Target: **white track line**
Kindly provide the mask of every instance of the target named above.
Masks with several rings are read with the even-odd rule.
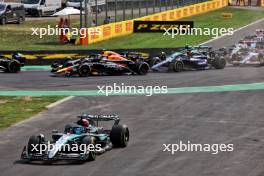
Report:
[[[47,106],[45,107],[48,109],[52,108],[61,104],[74,98],[74,96],[68,96],[70,97],[66,97],[62,99]]]
[[[257,23],[264,21],[264,18],[261,19],[254,22],[244,26],[236,29],[236,30],[233,31],[234,33],[248,27]],[[204,45],[216,40],[217,40],[226,36],[228,35],[223,35],[221,36],[220,36],[216,38],[214,38],[205,42],[200,44],[200,45]]]

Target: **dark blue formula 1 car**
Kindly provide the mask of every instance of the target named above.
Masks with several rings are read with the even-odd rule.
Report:
[[[87,161],[92,161],[96,159],[96,155],[101,154],[112,149],[113,147],[117,148],[122,147],[127,147],[129,140],[129,128],[125,125],[119,125],[120,118],[116,115],[81,115],[83,116],[78,116],[79,120],[75,123],[67,124],[65,127],[64,133],[59,133],[58,130],[53,130],[52,135],[52,140],[46,141],[43,134],[35,135],[31,136],[27,144],[24,148],[21,155],[21,159],[31,162],[32,161],[46,161],[69,160],[75,160],[84,162]],[[99,124],[104,123],[110,122],[114,122],[109,129],[99,126]]]
[[[213,68],[218,69],[223,69],[226,65],[226,60],[219,54],[217,52],[211,51],[211,47],[205,46],[190,47],[188,46],[183,50],[172,54],[165,59],[158,63],[152,66],[151,69],[155,71],[160,71],[162,67],[166,67],[169,71],[173,71],[178,72],[186,70],[201,70]]]
[[[21,69],[21,67],[23,67],[26,61],[26,59],[22,54],[18,53],[14,54],[13,54],[11,59],[7,58],[4,56],[0,56],[0,71],[2,71],[8,73],[18,73]]]

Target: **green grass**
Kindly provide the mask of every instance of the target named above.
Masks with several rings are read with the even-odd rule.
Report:
[[[58,36],[46,36],[42,39],[39,39],[38,36],[31,36],[31,27],[47,27],[47,25],[55,26],[58,22],[55,20],[44,20],[39,21],[35,21],[25,22],[24,24],[20,25],[11,24],[6,26],[0,26],[0,50],[76,50],[99,49],[142,48],[158,48],[175,47],[182,46],[186,44],[195,45],[210,39],[210,36],[178,36],[173,39],[160,33],[139,33],[113,39],[86,46],[64,45],[58,44]],[[228,7],[204,14],[191,17],[182,20],[194,20],[195,27],[199,27],[203,28],[207,27],[212,28],[237,28],[243,26],[259,19],[264,18],[264,11],[256,10],[235,9]],[[223,19],[221,15],[222,12],[233,12],[233,19]],[[78,19],[72,19],[72,27],[78,27]]]
[[[11,125],[28,118],[33,116],[46,109],[46,106],[60,99],[62,99],[58,97],[0,97],[0,129],[2,129],[11,126]]]

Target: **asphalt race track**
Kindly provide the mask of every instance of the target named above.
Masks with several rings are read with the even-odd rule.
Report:
[[[241,84],[254,83],[259,82],[263,82],[264,75],[264,71],[263,67],[228,67],[222,70],[191,71],[179,73],[150,73],[145,76],[132,75],[116,76],[106,76],[104,77],[96,76],[84,78],[76,77],[51,77],[49,72],[45,71],[38,72],[38,71],[31,72],[29,71],[18,74],[1,74],[1,79],[0,90],[99,90],[96,86],[108,85],[112,85],[112,87],[115,82],[118,86],[125,82],[125,85],[134,85],[153,86],[158,85],[163,86],[167,86],[170,88],[180,87],[213,86],[218,85]]]
[[[9,128],[0,132],[0,166],[1,176],[17,175],[22,176],[70,176],[74,175],[87,176],[136,176],[158,176],[162,175],[169,176],[258,176],[264,175],[264,90],[256,91],[243,91],[215,93],[199,93],[189,94],[159,95],[150,97],[142,96],[96,97],[76,97],[50,109],[30,119]],[[63,130],[65,123],[76,121],[76,116],[84,112],[94,114],[110,114],[115,113],[120,115],[121,123],[129,125],[131,133],[131,139],[128,148],[115,149],[97,157],[96,161],[82,164],[59,162],[52,165],[43,163],[28,164],[19,160],[23,146],[27,143],[29,136],[40,133],[49,134],[54,129]],[[178,87],[209,86],[220,85],[264,82],[264,67],[229,67],[223,70],[194,71],[179,73],[151,73],[146,76],[116,76],[81,78],[58,78],[50,77],[48,72],[23,72],[19,74],[1,74],[0,90],[93,90],[98,85],[110,85],[122,83],[129,85],[166,85],[173,88]],[[215,155],[205,152],[177,152],[173,155],[167,152],[163,152],[163,144],[175,144],[181,141],[190,141],[197,144],[234,144],[234,152],[221,152]]]
[[[264,91],[253,91],[251,92],[217,93],[191,94],[172,96],[134,97],[79,97],[54,108],[49,111],[45,111],[33,119],[12,127],[0,134],[0,153],[1,155],[0,164],[1,175],[5,176],[12,175],[17,175],[30,176],[37,175],[41,176],[52,175],[58,175],[69,176],[74,174],[99,176],[102,175],[110,176],[137,175],[183,175],[193,176],[216,175],[220,176],[225,175],[250,175],[259,176],[263,175],[263,167],[264,159],[263,150],[264,140],[263,101]],[[96,161],[78,165],[67,163],[55,163],[56,166],[43,164],[39,163],[35,164],[25,164],[19,160],[21,150],[26,143],[30,135],[37,133],[49,134],[50,131],[57,128],[63,131],[63,126],[68,122],[76,121],[76,116],[83,112],[96,113],[118,113],[122,119],[121,122],[129,126],[131,133],[131,140],[129,146],[123,149],[116,149],[108,152],[98,157]],[[181,141],[190,141],[194,143],[230,143],[234,144],[234,152],[225,153],[225,152],[215,155],[205,152],[178,152],[173,155],[163,151],[163,144],[173,144]]]

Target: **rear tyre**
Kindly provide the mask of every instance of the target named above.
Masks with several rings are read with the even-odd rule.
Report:
[[[21,66],[19,62],[16,60],[11,60],[8,65],[8,67],[7,72],[12,73],[17,73],[21,70]]]
[[[96,139],[93,137],[89,137],[87,136],[83,138],[81,143],[86,145],[88,150],[89,147],[88,146],[92,144],[94,147],[93,146],[94,150],[89,151],[86,155],[85,157],[85,161],[94,161],[96,158],[96,150],[95,152]]]
[[[140,75],[145,75],[149,72],[149,68],[150,69],[148,64],[145,62],[140,62],[136,64],[137,68],[136,69],[136,73]]]
[[[85,64],[81,65],[80,66],[78,69],[78,73],[80,77],[86,77],[90,75],[91,71],[91,67],[89,65]]]
[[[114,125],[112,128],[111,132],[110,133],[110,139],[114,147],[126,147],[128,145],[129,139],[129,130],[127,126],[123,125]]]
[[[171,70],[175,72],[182,72],[184,69],[184,63],[182,61],[178,60],[177,61],[170,63],[169,68],[169,70]]]

